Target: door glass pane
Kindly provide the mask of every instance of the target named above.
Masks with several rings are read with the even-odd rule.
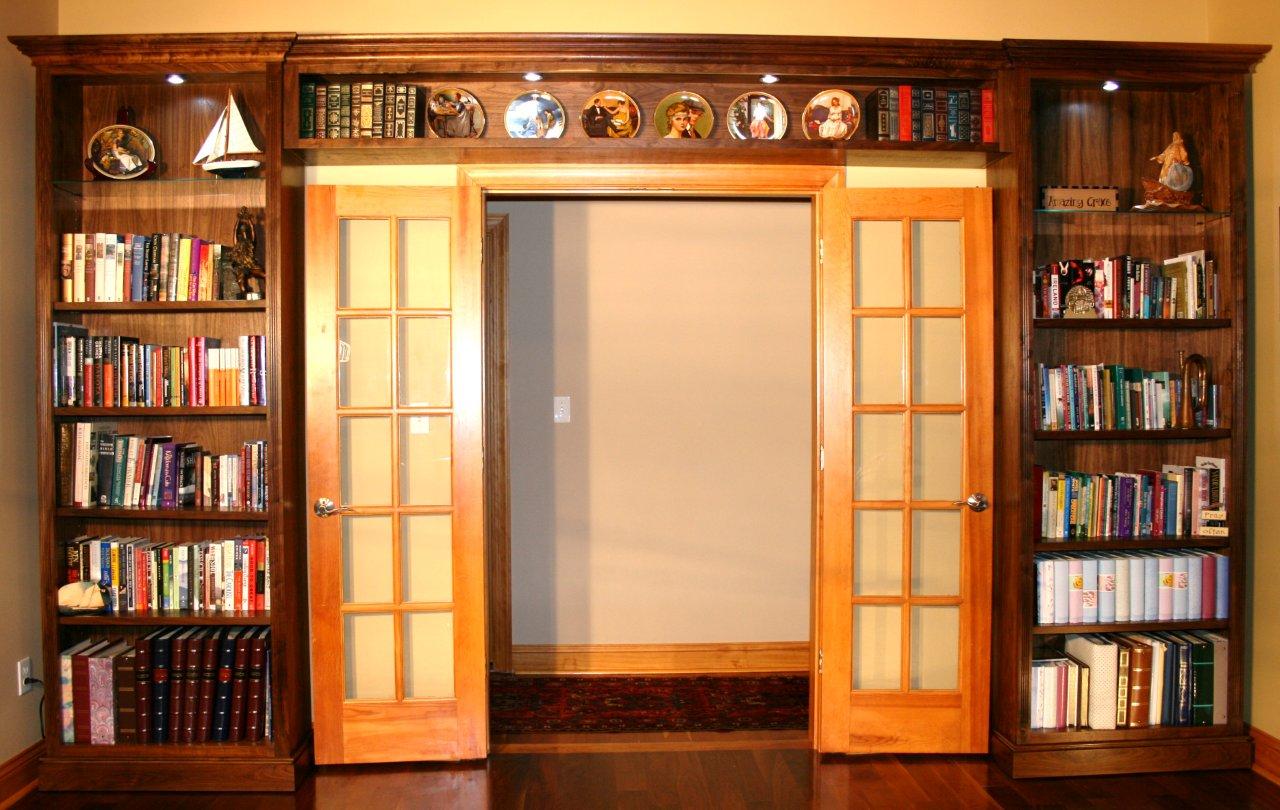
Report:
[[[912,537],[912,595],[954,596],[959,594],[961,559],[961,513],[954,510],[915,510],[913,514]]]
[[[344,308],[366,308],[385,309],[390,308],[391,259],[390,222],[384,219],[365,220],[344,219],[339,222],[339,259],[338,306]]]
[[[392,426],[390,417],[347,417],[339,419],[340,449],[341,504],[359,506],[390,505],[392,492]]]
[[[399,399],[401,405],[449,407],[451,395],[451,333],[451,319],[447,317],[416,317],[399,319]]]
[[[454,697],[453,612],[420,612],[404,614],[404,686],[406,698],[449,698]]]
[[[901,688],[901,607],[894,605],[855,605],[854,609],[853,628],[854,642],[853,689],[890,689],[897,690]]]
[[[452,515],[413,515],[403,517],[401,537],[403,545],[402,563],[404,571],[404,599],[411,602],[452,602]]]
[[[399,266],[398,271],[399,283],[398,306],[402,308],[435,308],[446,309],[450,307],[450,222],[445,219],[401,219],[398,230]]]
[[[854,425],[855,471],[854,500],[901,500],[903,496],[903,414],[857,414]]]
[[[371,614],[348,614],[344,616],[345,695],[347,699],[395,699],[395,660],[393,616],[389,613]]]
[[[965,355],[963,324],[962,318],[914,318],[913,352],[915,365],[913,371],[913,397],[915,403],[940,404],[963,404],[964,359]]]
[[[958,688],[959,638],[959,606],[913,606],[911,610],[911,660],[910,689],[940,689],[953,690]]]
[[[452,451],[451,420],[450,416],[401,416],[400,431],[400,465],[401,505],[444,506],[451,504]]]
[[[902,512],[897,510],[854,510],[854,595],[898,595],[902,593],[902,533],[903,523]]]
[[[961,499],[963,460],[963,414],[925,414],[915,413],[913,417],[913,470],[912,497],[916,500],[942,500],[953,501]]]
[[[904,323],[903,318],[881,318],[859,317],[854,319],[855,345],[855,402],[861,404],[903,404],[905,354]]]
[[[853,222],[854,302],[856,307],[903,307],[903,226],[901,221],[877,221],[868,220]]]
[[[912,272],[913,305],[919,307],[960,307],[964,305],[964,272],[960,221],[928,221],[918,220],[912,222]]]
[[[342,558],[343,602],[348,603],[388,603],[393,601],[393,557],[392,518],[388,516],[370,516],[364,517],[342,516]]]
[[[389,318],[338,318],[339,341],[338,364],[338,377],[339,405],[345,407],[389,407],[391,400],[391,339]]]

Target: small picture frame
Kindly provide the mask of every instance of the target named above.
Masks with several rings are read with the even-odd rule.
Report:
[[[86,145],[85,165],[94,175],[113,180],[130,180],[142,177],[155,170],[156,149],[152,139],[142,130],[127,124],[113,124],[97,130]]]

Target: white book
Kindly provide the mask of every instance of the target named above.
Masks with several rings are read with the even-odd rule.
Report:
[[[73,302],[86,302],[85,276],[86,260],[86,233],[74,233],[73,238]]]
[[[238,337],[239,347],[237,352],[238,388],[240,400],[238,404],[245,407],[250,405],[250,377],[248,368],[250,353],[250,338],[246,334]]]
[[[235,558],[235,543],[232,539],[222,542],[222,547],[223,601],[223,609],[228,611],[235,610],[235,593],[234,584]]]
[[[1055,624],[1055,590],[1054,559],[1040,559],[1036,562],[1037,572],[1037,590],[1038,600],[1037,623],[1043,625]]]
[[[1032,672],[1030,729],[1043,729],[1044,666],[1038,663],[1033,663]]]
[[[1088,719],[1089,727],[1095,730],[1107,730],[1116,728],[1118,673],[1118,649],[1116,644],[1096,635],[1067,635],[1065,651],[1090,668],[1089,706]]]
[[[1218,633],[1206,632],[1200,635],[1213,644],[1214,652],[1213,725],[1225,724],[1227,720],[1229,649],[1229,640],[1224,636]]]
[[[1115,562],[1115,612],[1114,617],[1116,622],[1130,622],[1130,614],[1131,600],[1129,591],[1131,582],[1130,569],[1130,558],[1122,555],[1117,555]]]

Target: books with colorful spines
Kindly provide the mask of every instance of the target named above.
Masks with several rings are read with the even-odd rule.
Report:
[[[200,658],[200,683],[195,734],[195,742],[208,742],[211,738],[214,698],[218,677],[218,656],[226,629],[214,629],[203,640]]]
[[[128,642],[121,640],[115,640],[105,647],[99,648],[87,656],[87,672],[89,687],[89,700],[90,744],[116,744],[115,707],[114,658],[128,648]]]
[[[247,632],[247,628],[233,627],[227,629],[220,639],[220,647],[218,653],[217,680],[213,708],[213,715],[210,739],[214,741],[227,741],[229,736],[231,704],[233,688],[233,677],[238,636],[242,633]]]
[[[152,639],[151,676],[151,714],[150,737],[152,742],[162,743],[170,740],[170,702],[172,686],[170,679],[171,654],[174,641],[183,628],[169,628]]]
[[[227,741],[239,741],[244,739],[246,704],[248,681],[250,642],[254,629],[250,628],[238,635],[235,641],[235,652],[233,666],[231,699],[228,715]]]
[[[1116,725],[1117,707],[1117,675],[1118,653],[1117,645],[1102,636],[1092,635],[1068,635],[1065,642],[1067,653],[1089,668],[1090,674],[1088,722],[1090,728],[1097,730],[1114,729]]]
[[[189,743],[195,742],[197,716],[200,690],[202,686],[202,671],[204,660],[204,649],[210,632],[209,628],[198,628],[186,639],[184,665],[185,671],[183,697],[180,718],[180,742]]]
[[[250,643],[247,704],[246,705],[247,717],[245,723],[245,739],[251,741],[259,741],[263,739],[264,694],[263,689],[266,660],[266,652],[269,642],[270,628],[262,627],[254,634]]]

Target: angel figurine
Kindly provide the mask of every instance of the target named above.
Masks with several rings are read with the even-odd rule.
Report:
[[[1144,201],[1141,205],[1135,206],[1135,210],[1176,210],[1199,211],[1204,208],[1196,203],[1191,190],[1195,177],[1181,132],[1173,131],[1170,142],[1160,154],[1153,156],[1149,160],[1161,164],[1156,181],[1143,178]]]
[[[236,276],[242,300],[261,300],[265,285],[265,271],[257,261],[257,231],[253,216],[247,207],[241,207],[235,229],[235,244],[232,249],[231,264]]]

